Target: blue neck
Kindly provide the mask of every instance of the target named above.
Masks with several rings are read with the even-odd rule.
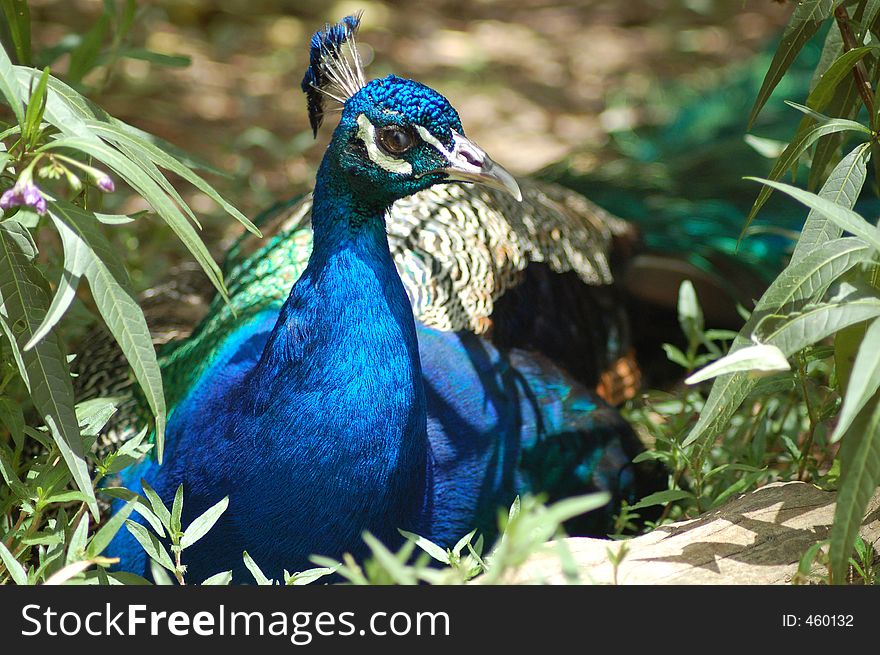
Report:
[[[287,298],[252,379],[256,414],[266,426],[278,426],[278,412],[285,413],[290,427],[273,449],[287,454],[278,466],[309,472],[308,480],[292,479],[305,496],[313,495],[329,516],[354,516],[357,541],[363,528],[387,539],[397,538],[396,528],[417,529],[416,518],[424,515],[427,454],[426,410],[416,332],[411,306],[390,254],[385,229],[384,210],[362,211],[331,161],[332,146],[318,171],[312,217],[315,244],[307,267]]]

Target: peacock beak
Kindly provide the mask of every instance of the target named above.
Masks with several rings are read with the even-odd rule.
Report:
[[[451,165],[437,171],[446,174],[449,180],[471,182],[507,192],[519,201],[523,200],[519,186],[513,176],[505,169],[490,158],[481,148],[461,134],[453,131],[454,146],[451,151],[444,151]]]

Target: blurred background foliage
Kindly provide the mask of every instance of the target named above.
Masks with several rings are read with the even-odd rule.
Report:
[[[589,171],[608,161],[635,131],[664,122],[675,110],[684,88],[696,98],[702,89],[712,88],[781,32],[791,8],[771,0],[659,0],[556,2],[549,0],[439,0],[430,3],[361,1],[161,0],[142,2],[124,45],[129,57],[111,58],[112,30],[106,32],[97,66],[78,83],[78,89],[118,118],[173,143],[226,175],[208,177],[218,190],[251,218],[279,199],[308,190],[330,130],[312,140],[299,83],[307,61],[307,38],[316,26],[356,10],[364,10],[361,43],[371,77],[393,73],[416,78],[443,92],[467,119],[469,134],[516,174],[527,174],[570,155],[578,169]],[[30,0],[35,66],[51,65],[53,73],[70,82],[71,52],[95,30],[104,9],[102,0]],[[147,288],[188,255],[169,231],[138,221],[131,229],[115,230],[113,237],[129,265],[137,288]],[[241,231],[206,195],[181,187],[182,195],[203,221],[205,242],[216,255]],[[105,210],[129,214],[148,208],[140,197],[116,193],[107,196]]]

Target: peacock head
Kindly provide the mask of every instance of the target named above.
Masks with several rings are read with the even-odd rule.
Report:
[[[434,185],[454,181],[473,182],[506,191],[521,200],[520,190],[513,176],[495,162],[480,148],[465,136],[458,113],[441,94],[420,83],[392,75],[366,83],[354,39],[359,22],[359,16],[349,16],[336,25],[328,25],[313,36],[311,43],[311,62],[302,83],[302,89],[307,95],[311,126],[316,135],[325,113],[324,103],[329,99],[341,104],[341,119],[328,149],[328,160],[361,198],[383,208],[402,198]]]

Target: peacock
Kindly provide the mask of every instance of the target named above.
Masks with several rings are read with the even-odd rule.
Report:
[[[366,82],[354,40],[360,18],[350,16],[315,33],[310,43],[310,64],[302,83],[315,135],[332,100],[340,105],[340,118],[317,173],[313,194],[270,211],[260,223],[271,237],[258,244],[243,239],[230,250],[225,266],[230,302],[215,298],[201,323],[185,338],[171,338],[161,354],[169,413],[164,464],[149,457],[121,472],[121,484],[138,491],[145,480],[167,504],[184,484],[184,525],[227,495],[231,504],[212,531],[187,550],[187,575],[200,580],[231,566],[235,581],[247,579],[241,556],[246,549],[267,573],[308,568],[310,554],[365,556],[364,531],[390,546],[400,543],[402,528],[448,547],[475,528],[491,535],[498,511],[522,492],[543,493],[551,500],[590,491],[608,491],[612,499],[605,509],[585,515],[569,528],[583,534],[606,535],[618,505],[666,487],[666,475],[652,463],[632,463],[643,447],[621,415],[596,392],[629,353],[628,324],[612,277],[618,255],[634,241],[631,226],[555,184],[519,183],[465,135],[458,113],[441,94],[417,82],[392,75]],[[123,570],[147,574],[147,556],[124,529],[107,549]]]

